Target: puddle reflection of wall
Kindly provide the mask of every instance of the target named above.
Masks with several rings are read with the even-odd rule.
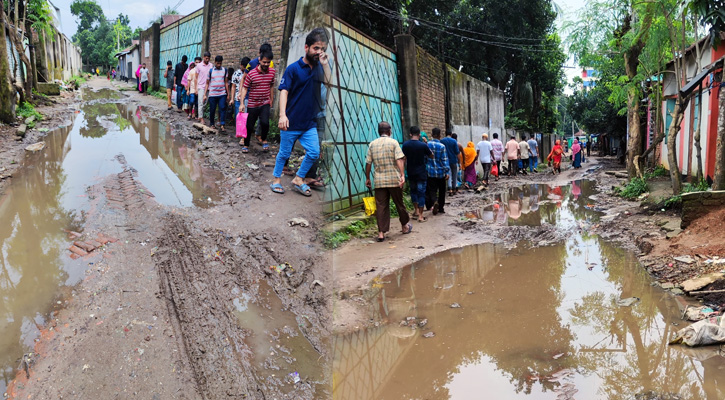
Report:
[[[420,301],[427,303],[448,303],[455,297],[453,289],[461,282],[479,282],[496,267],[504,252],[492,244],[451,250],[443,257],[434,257],[425,259],[374,282],[372,305],[377,319],[389,322],[387,324],[346,335],[334,336],[333,347],[335,355],[333,397],[337,399],[373,400],[381,398],[383,390],[390,384],[389,380],[398,367],[406,358],[406,354],[412,350],[418,340],[427,340],[420,337],[421,332],[399,326],[399,321],[407,316],[419,316],[417,311]],[[423,269],[434,270],[434,277],[423,281],[415,278]],[[416,298],[416,288],[427,295],[422,299]],[[432,290],[436,292],[435,299],[427,296]],[[386,295],[394,288],[394,296]]]
[[[0,366],[6,379],[8,371],[13,371],[20,356],[32,347],[23,348],[21,344],[32,346],[32,335],[36,333],[35,321],[43,322],[53,300],[58,294],[57,290],[69,277],[62,261],[67,243],[63,229],[73,229],[75,214],[62,209],[60,202],[62,185],[66,178],[62,168],[62,163],[69,149],[65,144],[71,128],[65,127],[49,134],[45,139],[46,147],[43,151],[28,155],[23,162],[23,166],[14,177],[7,189],[0,198],[0,255],[0,321]]]
[[[193,195],[195,204],[200,205],[203,196],[208,196],[215,200],[220,200],[219,187],[217,183],[221,178],[221,174],[211,168],[207,168],[202,165],[203,161],[193,147],[189,147],[187,142],[183,138],[173,135],[171,126],[167,123],[161,122],[154,118],[150,118],[145,110],[141,106],[135,107],[121,105],[121,112],[125,118],[129,120],[135,131],[139,132],[140,144],[145,147],[153,159],[161,158],[176,175]],[[149,188],[152,192],[154,188]]]

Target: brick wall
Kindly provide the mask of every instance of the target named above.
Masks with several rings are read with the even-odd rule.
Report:
[[[223,65],[237,69],[241,58],[246,56],[252,59],[258,56],[260,45],[265,42],[271,44],[274,55],[274,61],[278,82],[282,72],[279,66],[284,65],[281,57],[281,53],[287,10],[287,0],[252,0],[248,1],[234,0],[206,0],[211,1],[210,10],[211,14],[209,32],[209,50],[212,56],[212,62],[216,55],[222,55],[224,59]]]
[[[140,33],[139,53],[140,57],[140,64],[146,63],[146,66],[149,71],[149,88],[157,90],[159,89],[158,66],[158,54],[159,29],[160,25],[158,23],[154,23],[150,28]],[[148,41],[148,52],[146,45]]]
[[[419,119],[420,129],[430,135],[433,128],[437,127],[444,131],[446,127],[445,116],[445,107],[444,64],[429,54],[419,47],[417,47],[417,57],[418,87],[419,93],[418,97]]]

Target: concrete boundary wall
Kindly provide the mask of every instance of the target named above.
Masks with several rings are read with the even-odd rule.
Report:
[[[498,132],[502,133],[504,129],[504,95],[502,91],[457,70],[451,66],[439,60],[415,44],[414,38],[409,35],[399,35],[395,37],[401,91],[404,132],[407,138],[410,126],[416,125],[429,134],[435,126],[444,131],[451,128],[457,134],[459,142],[464,144],[470,141],[477,143],[481,138],[482,133]]]
[[[682,195],[682,213],[681,228],[684,229],[697,218],[701,217],[711,210],[721,207],[725,207],[725,191],[706,191],[704,192],[697,192],[687,193]]]

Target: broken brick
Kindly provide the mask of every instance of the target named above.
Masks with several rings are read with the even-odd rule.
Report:
[[[73,253],[79,256],[84,256],[88,254],[86,251],[74,245],[72,245],[67,249],[69,250]]]

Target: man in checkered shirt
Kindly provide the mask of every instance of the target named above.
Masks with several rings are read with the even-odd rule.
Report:
[[[366,187],[372,188],[370,176],[373,165],[374,167],[376,213],[378,232],[377,242],[383,242],[390,227],[390,199],[392,199],[398,212],[403,234],[409,234],[412,230],[412,226],[409,222],[410,219],[403,201],[403,186],[405,182],[404,168],[405,164],[405,157],[397,140],[391,138],[391,125],[384,121],[379,123],[378,130],[380,137],[372,141],[369,146],[366,158]]]

